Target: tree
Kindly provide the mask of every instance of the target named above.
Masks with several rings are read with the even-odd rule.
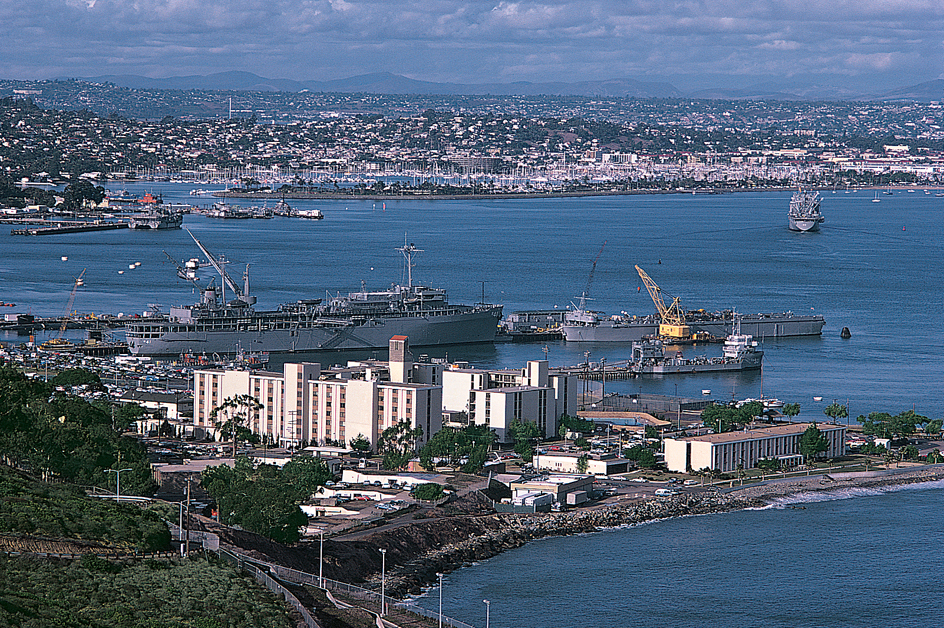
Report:
[[[715,433],[720,433],[732,430],[737,422],[737,414],[734,408],[715,404],[711,404],[702,411],[700,417],[704,426],[715,431]]]
[[[806,429],[800,439],[799,448],[808,465],[821,452],[827,450],[829,445],[825,436],[814,422]]]
[[[254,414],[263,407],[259,401],[249,394],[243,394],[226,398],[221,405],[212,410],[210,416],[218,430],[223,434],[231,436],[233,444],[233,459],[237,454],[237,439],[248,440],[252,433],[246,426]]]
[[[361,432],[356,437],[350,440],[350,446],[353,451],[354,449],[355,454],[366,457],[369,457],[371,453],[371,445],[369,441]]]
[[[216,501],[221,523],[239,526],[285,544],[300,539],[299,528],[307,523],[307,517],[297,505],[321,479],[320,473],[326,471],[322,461],[313,459],[299,459],[288,462],[282,470],[273,465],[256,465],[247,457],[241,456],[236,459],[234,466],[222,465],[208,468],[202,473],[201,484]]]
[[[759,459],[755,466],[762,472],[762,479],[764,479],[766,473],[771,473],[779,470],[780,464],[778,460],[770,458],[763,459]]]
[[[838,422],[838,419],[843,419],[848,417],[848,407],[844,405],[834,402],[826,407],[823,412],[827,416],[834,422]]]
[[[788,403],[783,406],[782,411],[784,415],[792,418],[797,416],[800,412],[800,404],[796,403]]]
[[[442,498],[444,494],[443,486],[436,483],[424,483],[416,486],[413,491],[413,497],[418,500],[427,501],[434,501]]]
[[[656,460],[655,455],[650,449],[645,449],[639,453],[638,461],[638,465],[642,468],[649,469],[655,468],[656,464]]]
[[[578,457],[576,465],[577,472],[584,475],[587,471],[589,466],[589,457],[587,454],[583,454]]]
[[[96,187],[92,183],[85,179],[81,179],[66,186],[63,196],[65,208],[71,210],[80,210],[88,201],[96,204],[101,203],[105,196],[105,189],[100,186]]]
[[[400,422],[382,431],[377,449],[383,456],[383,465],[385,469],[395,470],[403,469],[412,457],[416,449],[416,443],[423,435],[422,427],[411,428],[409,422]]]
[[[522,456],[522,459],[527,462],[531,462],[534,452],[532,443],[540,436],[540,432],[536,423],[531,421],[521,421],[515,418],[509,426],[509,431],[515,443],[514,448],[515,452]]]

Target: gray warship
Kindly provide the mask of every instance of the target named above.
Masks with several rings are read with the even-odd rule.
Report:
[[[213,280],[201,290],[202,298],[198,304],[171,307],[167,313],[158,312],[128,324],[125,330],[129,350],[132,354],[146,356],[177,356],[183,354],[234,354],[239,347],[248,352],[286,353],[362,349],[386,349],[391,337],[397,335],[409,336],[411,346],[419,347],[490,342],[494,341],[503,306],[488,304],[464,305],[449,304],[446,290],[412,284],[413,255],[421,251],[411,244],[398,248],[405,260],[408,282],[406,286],[396,285],[381,291],[362,291],[320,299],[306,299],[281,305],[269,311],[255,309],[256,298],[250,294],[247,270],[241,287],[225,270],[225,259],[213,256],[191,232],[192,238],[221,278],[220,285]],[[182,265],[177,263],[178,276],[197,285],[196,269],[201,265],[197,259]],[[226,289],[232,297],[227,300]]]
[[[818,192],[801,190],[794,193],[791,199],[788,214],[790,231],[807,232],[818,231],[821,223],[825,221],[820,209],[821,200]]]

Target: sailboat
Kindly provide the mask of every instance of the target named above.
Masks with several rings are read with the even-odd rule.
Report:
[[[874,198],[872,200],[873,203],[879,203],[880,201],[880,199],[878,197],[878,193],[876,190]]]

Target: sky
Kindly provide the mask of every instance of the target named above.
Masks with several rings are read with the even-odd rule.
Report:
[[[763,84],[843,84],[862,91],[890,89],[944,77],[944,0],[559,0],[510,2],[505,0],[3,0],[0,4],[0,79],[29,79],[134,74],[158,78],[239,70],[270,78],[327,80],[385,71],[421,80],[457,83],[574,81],[619,78],[669,82],[683,90]]]

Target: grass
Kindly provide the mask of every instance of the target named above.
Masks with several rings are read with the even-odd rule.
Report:
[[[218,561],[194,560],[139,560],[123,563],[114,563],[90,556],[74,561],[58,561],[24,557],[0,557],[0,626],[83,628],[214,628],[259,627],[288,628],[293,625],[282,601],[259,586],[249,577]]]
[[[79,488],[64,484],[52,484],[31,479],[0,464],[0,533],[74,539],[99,542],[117,548],[142,552],[162,551],[169,548],[170,536],[168,529],[158,515],[131,503],[116,503],[112,501],[89,497]]]

